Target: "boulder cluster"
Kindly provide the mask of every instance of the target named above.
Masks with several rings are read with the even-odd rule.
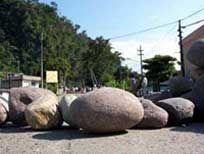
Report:
[[[155,102],[143,98],[139,98],[129,92],[115,88],[104,87],[82,95],[81,96],[69,95],[58,97],[49,90],[37,88],[14,88],[10,90],[9,102],[0,99],[0,124],[10,121],[19,126],[30,125],[33,130],[47,130],[59,128],[62,124],[63,121],[70,125],[71,127],[78,128],[91,133],[109,133],[120,132],[130,128],[140,128],[144,129],[153,128],[160,128],[164,127],[168,124],[173,125],[179,125],[191,118],[192,118],[194,109],[194,104],[188,100],[183,98],[172,98]]]
[[[147,97],[147,99],[149,99],[156,103],[159,106],[164,107],[163,103],[164,103],[163,99],[167,99],[171,98],[170,100],[172,100],[172,98],[176,99],[178,99],[174,97],[180,97],[186,99],[194,104],[194,114],[189,111],[189,115],[191,118],[193,114],[193,120],[199,122],[197,121],[202,122],[204,121],[203,116],[204,118],[204,39],[201,39],[194,42],[188,51],[186,57],[191,64],[192,66],[190,76],[186,77],[179,77],[181,76],[174,77],[170,79],[169,84],[170,91],[163,92],[152,95]],[[184,102],[179,98],[181,103],[177,104],[178,103],[174,103],[174,105],[180,105]],[[184,106],[180,109],[184,110]],[[166,105],[166,110],[168,110]],[[179,110],[179,108],[181,107],[177,106]],[[165,103],[167,103],[166,100]]]
[[[139,98],[129,92],[116,88],[104,87],[79,96],[71,95],[57,96],[52,92],[48,90],[39,88],[13,88],[10,90],[9,101],[8,101],[0,97],[0,125],[3,125],[5,122],[10,121],[19,126],[30,125],[33,130],[47,130],[59,128],[64,121],[71,127],[80,129],[92,133],[109,133],[120,132],[130,128],[143,129],[155,128],[156,129],[164,127],[167,125],[172,126],[181,125],[193,120],[203,121],[204,111],[204,40],[198,40],[191,47],[187,55],[188,60],[197,67],[198,72],[194,70],[192,74],[193,81],[192,79],[184,77],[173,77],[169,82],[170,91],[159,93],[149,96],[146,98]]]

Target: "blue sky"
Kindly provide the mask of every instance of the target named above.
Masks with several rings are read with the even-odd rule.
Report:
[[[177,19],[182,18],[204,7],[204,0],[198,0],[195,1],[191,0],[127,0],[123,1],[115,0],[63,0],[57,1],[55,1],[58,5],[59,14],[65,16],[69,19],[75,24],[79,24],[81,26],[81,30],[86,30],[89,36],[93,38],[100,36],[104,36],[105,38],[109,38],[123,34],[137,31],[162,24],[177,20]],[[123,53],[123,56],[138,60],[136,49],[140,44],[144,47],[145,58],[149,58],[156,54],[169,54],[179,59],[178,49],[177,42],[177,25],[175,24],[158,30],[133,36],[111,41],[112,45],[116,51],[117,50]],[[183,26],[184,25],[204,18],[204,11],[182,22]],[[200,24],[184,30],[184,36],[185,36],[202,24]],[[132,62],[127,62],[128,65],[134,69],[138,70],[138,66],[130,63]],[[40,2],[49,3],[54,0],[40,0]]]

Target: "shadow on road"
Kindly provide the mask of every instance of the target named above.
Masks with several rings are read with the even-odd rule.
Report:
[[[30,126],[24,126],[20,127],[15,125],[11,123],[7,123],[3,125],[0,127],[0,133],[22,133],[29,132],[33,132],[33,131]]]
[[[46,131],[36,131],[32,130],[30,126],[19,127],[19,126],[14,125],[11,123],[7,123],[0,127],[0,133],[10,134],[15,133],[30,133],[34,134],[31,136],[35,139],[44,140],[50,140],[52,141],[61,140],[68,139],[66,140],[80,139],[93,138],[108,137],[122,135],[127,133],[127,131],[119,132],[119,133],[101,134],[91,134],[82,130],[70,127],[71,126],[65,125],[64,125],[58,129]]]
[[[204,136],[204,123],[191,123],[189,124],[185,127],[173,127],[169,130],[172,131],[185,132],[194,133],[203,134]]]
[[[66,140],[82,139],[95,138],[110,137],[115,136],[122,135],[127,133],[127,131],[120,132],[116,133],[102,134],[91,134],[82,130],[70,128],[67,126],[62,129],[50,131],[48,131],[34,135],[33,136],[34,139],[45,140],[49,140],[53,141],[60,140]]]

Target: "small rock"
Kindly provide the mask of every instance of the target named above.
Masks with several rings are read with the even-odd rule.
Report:
[[[141,128],[160,128],[164,127],[167,124],[168,120],[168,113],[164,110],[153,103],[149,100],[144,99],[140,99],[140,101],[142,104],[144,108],[144,116],[142,120],[136,127]]]
[[[162,100],[161,100],[158,102],[156,104],[168,112],[169,116],[168,124],[173,125],[179,125],[185,122],[193,117],[194,109],[195,106],[194,105],[192,102],[186,99],[177,97],[178,98],[173,98]]]
[[[93,133],[107,133],[124,131],[125,129],[133,127],[141,121],[144,115],[144,111],[143,107],[139,101],[137,97],[130,93],[120,89],[114,88],[109,88],[101,88],[93,91],[82,96],[78,98],[71,104],[70,109],[70,118],[71,122],[75,124],[80,128],[82,128],[87,131]]]

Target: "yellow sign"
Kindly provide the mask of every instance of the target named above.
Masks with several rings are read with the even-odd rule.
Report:
[[[56,71],[46,71],[46,83],[58,83],[58,72]]]

